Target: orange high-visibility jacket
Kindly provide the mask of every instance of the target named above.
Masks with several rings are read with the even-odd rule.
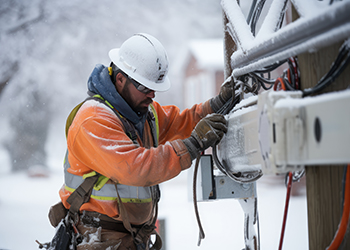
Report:
[[[187,109],[182,112],[175,106],[162,106],[156,102],[153,102],[158,121],[159,131],[159,147],[153,147],[153,140],[149,124],[145,122],[142,140],[138,135],[137,141],[139,145],[135,144],[127,135],[122,122],[112,109],[95,100],[89,100],[82,105],[69,128],[67,140],[69,167],[66,171],[73,176],[80,177],[95,171],[111,180],[107,183],[114,182],[120,184],[124,191],[134,187],[147,187],[156,185],[172,178],[191,166],[191,161],[189,153],[182,140],[189,136],[200,119],[213,112],[208,101],[202,104],[194,105],[191,109]],[[134,224],[142,224],[150,218],[152,209],[151,202],[140,199],[128,199],[125,204],[128,211],[130,222]],[[118,219],[119,215],[116,198],[99,198],[92,195],[88,203],[83,204],[80,210],[94,211]],[[73,190],[65,185],[59,191],[62,202],[67,209],[70,205],[66,201]]]

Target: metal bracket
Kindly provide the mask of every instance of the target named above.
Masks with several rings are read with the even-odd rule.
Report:
[[[256,191],[256,182],[244,183],[240,183],[223,174],[218,170],[214,170],[214,166],[212,158],[212,155],[202,155],[200,162],[199,179],[196,183],[200,185],[199,189],[197,185],[197,201],[203,201],[235,198],[233,199],[238,199],[244,213],[244,233],[245,249],[254,250],[260,250],[260,242],[258,230],[257,194]]]
[[[214,166],[213,161],[211,155],[202,155],[200,162],[200,171],[199,180],[197,183],[201,186],[197,189],[199,193],[197,193],[198,201],[205,201],[219,199],[228,199],[232,198],[237,199],[246,199],[252,197],[256,197],[256,182],[248,183],[240,183],[236,182],[227,176],[223,174],[217,170],[214,170]],[[217,174],[215,176],[214,172]]]

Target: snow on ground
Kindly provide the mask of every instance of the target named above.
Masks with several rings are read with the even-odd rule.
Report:
[[[193,205],[189,194],[192,187],[188,185],[187,177],[190,171],[185,171],[176,178],[161,185],[162,195],[159,211],[159,219],[165,219],[166,231],[166,250],[191,249],[205,250],[224,249],[240,250],[244,248],[243,233],[243,212],[237,200],[224,200],[198,203],[199,211],[206,236],[199,247],[197,246],[198,234],[198,228],[196,223]],[[0,249],[17,250],[31,250],[38,249],[35,239],[45,243],[51,239],[55,231],[50,224],[47,217],[49,207],[59,200],[58,191],[63,181],[63,172],[60,168],[61,161],[51,162],[50,176],[46,178],[33,178],[24,173],[11,173],[6,165],[7,160],[4,153],[0,147],[0,161],[4,164],[0,171],[0,182],[2,186],[0,193],[0,212],[1,216],[0,229]],[[261,250],[278,249],[286,192],[282,178],[273,176],[264,176],[258,182],[258,204],[260,220],[261,244]],[[305,187],[298,182],[293,187],[300,191],[299,195],[291,197],[283,250],[308,249],[306,202]]]

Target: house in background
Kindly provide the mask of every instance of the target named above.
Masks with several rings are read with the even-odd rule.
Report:
[[[197,103],[203,102],[218,94],[222,83],[224,82],[224,60],[223,39],[205,39],[201,40],[193,40],[189,42],[186,59],[184,63],[184,70],[185,74],[183,80],[183,102],[184,107],[190,107]]]

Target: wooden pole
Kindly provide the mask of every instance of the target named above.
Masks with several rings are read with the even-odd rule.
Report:
[[[337,230],[341,218],[342,208],[342,182],[344,166],[306,166],[306,182],[307,196],[309,243],[309,250],[315,250],[326,249],[330,244]],[[338,43],[313,53],[306,53],[298,56],[301,75],[301,85],[303,89],[313,87],[323,75],[327,73],[335,59],[342,43]],[[338,90],[343,90],[347,88],[350,82],[350,70],[348,66],[331,86],[327,87],[322,93],[330,92]],[[350,241],[346,240],[349,234],[348,231],[343,242],[343,249],[350,249]],[[334,145],[335,149],[338,146]]]
[[[306,166],[306,182],[307,196],[309,239],[309,250],[317,250],[326,249],[331,243],[333,238],[336,233],[341,218],[342,210],[342,181],[345,166],[325,165],[321,166]],[[302,89],[310,88],[316,85],[323,75],[327,73],[335,59],[342,43],[338,43],[313,53],[307,53],[298,55],[299,66],[301,74],[301,85]],[[236,50],[236,46],[229,34],[225,30],[224,42],[225,56],[224,54],[225,64],[225,80],[232,72],[229,56]],[[327,87],[322,93],[331,92],[338,90],[343,90],[347,88],[350,82],[350,69],[348,66],[331,86]],[[343,249],[350,249],[350,240],[347,240],[350,232],[347,232],[342,245]],[[297,14],[293,8],[293,20],[297,19]],[[224,26],[228,22],[224,12]]]

